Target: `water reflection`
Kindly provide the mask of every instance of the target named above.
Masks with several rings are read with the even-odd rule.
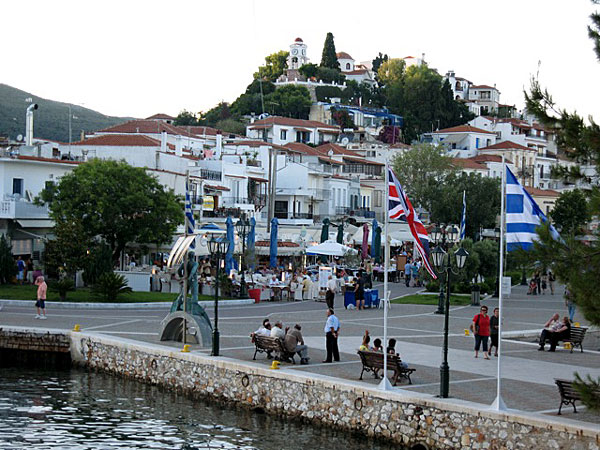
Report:
[[[78,370],[60,372],[52,371],[33,371],[22,369],[0,369],[0,449],[45,449],[52,448],[87,449],[142,448],[209,449],[292,449],[343,448],[347,450],[362,450],[366,448],[386,450],[394,447],[350,434],[305,424],[295,421],[284,421],[272,416],[196,400],[154,387],[102,374],[92,374]]]

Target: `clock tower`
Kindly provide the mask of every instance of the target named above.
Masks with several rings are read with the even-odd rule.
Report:
[[[287,61],[288,69],[295,70],[299,69],[303,65],[308,63],[308,59],[306,54],[306,50],[307,46],[304,43],[302,39],[298,37],[290,46],[289,56]]]

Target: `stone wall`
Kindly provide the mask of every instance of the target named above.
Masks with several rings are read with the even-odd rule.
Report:
[[[31,330],[4,329],[0,328],[0,349],[24,350],[29,351],[56,353],[66,353],[70,352],[71,340],[70,336],[65,333],[45,331]]]
[[[476,404],[455,400],[451,403],[412,393],[384,392],[361,383],[321,376],[272,371],[253,363],[242,363],[226,358],[211,358],[201,355],[172,351],[164,347],[85,333],[72,333],[73,343],[71,350],[73,359],[92,368],[185,392],[189,394],[233,402],[251,408],[258,408],[274,414],[296,417],[334,427],[363,432],[369,435],[385,438],[410,448],[451,449],[599,449],[600,433],[596,427],[527,413],[503,413],[478,409]]]

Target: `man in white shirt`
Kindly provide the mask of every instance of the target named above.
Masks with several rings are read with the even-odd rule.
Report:
[[[338,318],[334,314],[334,310],[328,307],[327,314],[327,321],[325,325],[324,331],[326,334],[326,345],[327,353],[326,360],[323,361],[323,363],[331,363],[333,358],[337,362],[340,360],[339,355],[338,342],[337,342],[340,330],[340,323]]]
[[[331,274],[327,283],[326,302],[329,309],[333,309],[334,305],[335,291],[336,293],[337,286],[337,282],[333,277]]]
[[[277,338],[284,339],[285,337],[285,333],[283,329],[283,326],[281,322],[276,322],[274,326],[271,329],[271,337],[275,337]]]

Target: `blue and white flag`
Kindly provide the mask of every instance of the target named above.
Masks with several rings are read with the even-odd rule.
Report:
[[[193,235],[195,232],[195,221],[192,210],[191,199],[188,184],[186,180],[185,208],[185,219],[186,235]],[[190,244],[190,249],[195,249],[195,241],[192,241],[191,246]]]
[[[547,218],[528,192],[521,186],[517,179],[508,167],[506,167],[506,234],[507,250],[510,251],[521,248],[528,250],[532,248],[534,241],[538,240],[538,236],[535,229],[542,224],[548,222]],[[550,229],[552,236],[555,240],[561,240],[560,235],[551,224]]]
[[[461,222],[460,229],[460,239],[461,241],[465,239],[466,233],[466,191],[463,191],[463,205]]]

